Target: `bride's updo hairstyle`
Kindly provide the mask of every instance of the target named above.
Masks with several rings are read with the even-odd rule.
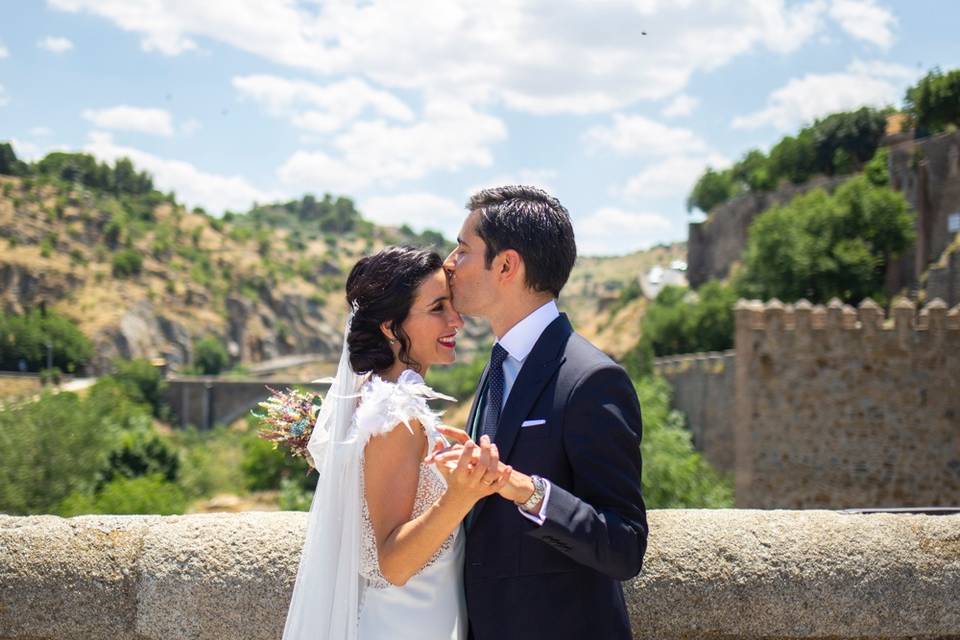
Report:
[[[348,303],[357,307],[347,339],[352,369],[358,374],[383,371],[394,365],[394,355],[387,338],[381,330],[381,324],[386,322],[399,343],[399,359],[412,368],[419,371],[421,366],[409,358],[410,342],[401,325],[407,317],[419,286],[432,274],[442,268],[443,260],[437,253],[405,246],[393,246],[357,261],[347,278],[346,291]]]

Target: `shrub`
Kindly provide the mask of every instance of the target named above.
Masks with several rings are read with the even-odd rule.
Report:
[[[68,319],[54,312],[35,309],[23,315],[8,315],[0,313],[0,369],[9,370],[18,370],[20,361],[25,361],[29,371],[37,371],[47,366],[48,358],[52,356],[52,364],[54,368],[71,373],[84,364],[93,356],[93,346],[89,339]]]
[[[180,458],[179,483],[186,495],[192,499],[210,496],[218,493],[244,491],[246,487],[246,480],[241,467],[244,435],[233,431],[224,425],[218,425],[212,429],[200,431],[192,427],[175,431],[171,437]]]
[[[222,372],[226,367],[229,361],[229,356],[222,342],[216,338],[211,336],[207,336],[196,342],[194,346],[194,358],[193,363],[195,368],[203,375],[216,375]]]
[[[138,252],[132,249],[124,249],[115,253],[112,260],[112,272],[114,277],[121,278],[131,277],[140,274],[142,269],[142,257]]]
[[[944,73],[938,68],[934,68],[923,78],[907,90],[904,104],[920,135],[931,134],[947,130],[950,127],[960,126],[960,68]]]
[[[282,480],[291,479],[305,489],[313,489],[316,485],[316,473],[307,474],[308,466],[304,460],[294,457],[281,448],[275,448],[273,443],[262,439],[252,432],[245,435],[243,441],[243,458],[241,466],[246,482],[246,488],[253,490],[263,490],[280,489]]]
[[[152,409],[154,415],[160,417],[163,405],[163,394],[166,388],[166,384],[159,369],[143,358],[132,360],[118,360],[114,362],[113,378],[122,386],[125,393],[133,401],[149,405]]]
[[[734,331],[733,308],[736,302],[736,294],[733,288],[716,281],[705,283],[697,292],[689,292],[678,286],[665,286],[645,313],[641,328],[641,340],[643,344],[629,354],[633,370],[642,372],[647,370],[649,365],[646,359],[652,355],[660,356],[707,351],[719,351],[732,348]]]
[[[92,493],[116,441],[118,429],[115,423],[103,419],[101,408],[87,400],[83,401],[75,394],[67,392],[52,394],[45,392],[37,401],[5,407],[0,413],[0,512],[17,515],[56,513],[59,503],[73,492]]]
[[[120,477],[105,485],[100,492],[93,496],[76,492],[65,498],[58,509],[61,514],[67,516],[91,513],[108,514],[153,514],[162,515],[183,514],[187,505],[187,497],[180,487],[166,480],[160,473],[132,478]]]
[[[683,415],[670,409],[670,387],[662,378],[654,377],[637,380],[636,387],[643,414],[643,437],[641,447],[643,462],[642,478],[645,501],[648,508],[721,508],[733,506],[733,492],[730,480],[722,476],[693,448],[690,433],[684,426]]]
[[[169,482],[177,482],[180,463],[179,456],[170,443],[153,429],[151,425],[143,425],[142,427],[121,432],[118,443],[109,455],[106,468],[98,485],[101,486],[118,478],[135,478],[148,475],[158,475]]]
[[[309,511],[311,505],[314,491],[302,487],[302,484],[291,478],[285,478],[281,480],[278,505],[281,510],[290,511]]]

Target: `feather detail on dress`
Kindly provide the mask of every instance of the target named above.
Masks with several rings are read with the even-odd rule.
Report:
[[[396,384],[374,375],[361,387],[359,404],[355,416],[356,436],[363,446],[373,436],[387,433],[400,424],[404,425],[413,433],[411,420],[420,421],[431,441],[439,435],[435,428],[440,422],[441,412],[435,411],[429,407],[427,400],[440,399],[456,402],[454,398],[437,392],[427,385],[419,374],[409,369],[402,372]]]

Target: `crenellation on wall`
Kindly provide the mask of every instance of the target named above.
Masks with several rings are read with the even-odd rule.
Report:
[[[948,311],[947,316],[947,325],[948,329],[955,330],[960,330],[960,302],[957,305]]]
[[[737,505],[762,508],[877,507],[955,504],[960,496],[960,308],[949,309],[943,300],[934,300],[919,310],[910,300],[896,300],[887,319],[875,301],[865,300],[856,309],[837,300],[815,306],[804,300],[788,306],[775,299],[765,303],[742,300],[736,306],[734,461]]]

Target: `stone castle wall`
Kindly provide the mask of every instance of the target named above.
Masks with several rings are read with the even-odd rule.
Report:
[[[914,249],[903,257],[901,270],[908,270],[911,282],[889,283],[912,286],[931,263],[935,261],[950,244],[955,235],[949,231],[948,219],[951,214],[960,213],[960,132],[942,134],[919,140],[910,140],[890,147],[889,169],[892,188],[902,192],[917,214],[916,228],[917,238]]]
[[[734,472],[734,438],[733,433],[735,401],[735,350],[721,353],[707,353],[659,358],[655,360],[654,369],[670,383],[673,389],[672,406],[685,414],[694,445],[715,468],[726,473]]]
[[[946,265],[933,267],[928,272],[928,278],[925,286],[927,298],[932,299],[939,298],[945,301],[950,306],[960,304],[960,250],[953,250],[946,258]]]
[[[623,587],[635,639],[666,640],[731,640],[960,638],[960,516],[842,514],[820,511],[654,510],[649,513],[650,537],[642,573]],[[67,519],[52,516],[12,517],[0,515],[0,638],[26,640],[74,640],[78,638],[124,640],[280,639],[306,530],[305,512],[180,515],[176,516],[84,516]],[[503,615],[531,615],[518,604],[517,611]]]
[[[857,310],[834,301],[827,308],[802,302],[792,305],[740,301],[736,309],[736,366],[734,428],[735,499],[738,507],[819,508],[926,506],[947,505],[960,506],[960,307],[949,311],[942,301],[931,302],[918,317],[911,302],[900,300],[888,321],[879,306],[867,300]]]

